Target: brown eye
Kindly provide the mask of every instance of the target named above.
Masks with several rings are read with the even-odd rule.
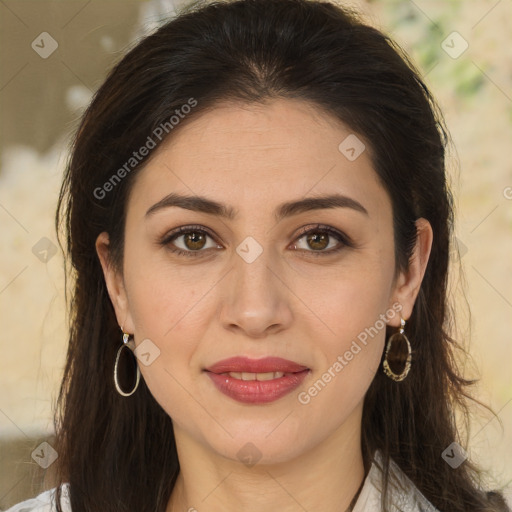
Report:
[[[159,243],[172,252],[178,255],[198,257],[206,253],[210,253],[209,249],[220,249],[224,248],[216,243],[213,235],[201,227],[189,226],[183,226],[167,234]],[[312,229],[303,232],[293,247],[315,256],[325,255],[326,256],[331,255],[340,251],[345,247],[352,247],[353,245],[349,238],[345,235],[337,230],[328,226],[317,225]],[[208,246],[208,239],[212,240]]]
[[[303,250],[316,256],[323,255],[329,255],[338,252],[346,246],[351,246],[351,244],[346,236],[336,230],[327,226],[316,226],[316,227],[305,232],[297,239],[298,241],[294,246],[297,249]],[[335,241],[339,242],[336,245]]]
[[[215,248],[223,248],[214,243],[213,237],[205,230],[192,226],[183,226],[166,235],[160,242],[160,244],[168,248],[170,251],[179,255],[192,256],[200,256],[202,253],[211,252],[206,249]],[[210,245],[207,245],[209,238],[211,240]]]
[[[206,238],[205,234],[198,232],[191,232],[181,236],[183,236],[183,242],[186,247],[191,250],[200,250],[205,246],[206,242]]]
[[[329,242],[329,235],[325,233],[316,233],[314,234],[308,234],[306,238],[309,245],[312,249],[317,250],[323,250],[328,246]]]

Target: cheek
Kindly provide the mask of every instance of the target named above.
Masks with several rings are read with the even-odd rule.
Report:
[[[378,370],[384,346],[387,322],[393,319],[397,313],[389,305],[389,301],[392,279],[392,267],[387,260],[380,260],[375,257],[355,259],[351,268],[345,267],[338,275],[336,279],[324,280],[309,293],[308,304],[316,314],[315,322],[308,322],[309,338],[314,341],[312,349],[319,355],[314,378],[304,389],[302,404],[311,403],[315,407],[331,407],[335,402],[337,409],[331,420],[340,421],[339,416],[352,409],[361,400]]]
[[[387,323],[394,315],[394,311],[387,308],[387,296],[378,293],[377,283],[375,289],[370,286],[361,286],[350,288],[348,284],[344,291],[333,295],[332,301],[321,310],[323,323],[328,326],[330,334],[324,336],[321,351],[323,357],[318,371],[329,371],[341,376],[337,382],[344,381],[343,386],[348,393],[357,392],[358,382],[363,386],[369,384],[379,364],[384,344]]]
[[[387,294],[380,292],[384,282],[368,282],[355,280],[345,282],[343,289],[337,287],[332,290],[322,308],[322,323],[330,328],[324,334],[315,336],[311,331],[309,336],[314,343],[311,349],[317,352],[316,365],[310,379],[299,391],[298,402],[306,408],[304,414],[324,418],[326,430],[335,429],[345,421],[363,399],[379,367],[385,341],[386,321],[391,319],[395,312],[387,307]],[[325,411],[330,411],[326,416]]]
[[[147,366],[139,363],[141,373],[152,395],[164,410],[178,423],[180,419],[190,415],[190,396],[188,390],[192,389],[193,376],[191,361],[197,348],[197,344],[201,337],[201,325],[198,319],[202,317],[201,310],[202,305],[201,298],[213,285],[207,281],[190,282],[180,277],[170,266],[152,263],[148,260],[144,271],[142,266],[133,266],[127,284],[129,295],[129,305],[135,327],[135,340],[137,345],[148,339],[157,347],[158,357]]]
[[[170,257],[163,248],[157,248],[149,246],[149,242],[138,244],[132,241],[127,247],[125,265],[126,287],[129,300],[129,308],[136,328],[141,336],[154,338],[162,342],[173,337],[185,324],[188,329],[192,329],[196,308],[202,298],[215,283],[214,276],[203,266],[182,266],[172,262]]]
[[[333,349],[342,349],[348,343],[366,329],[372,327],[386,311],[388,307],[393,276],[389,265],[374,258],[362,257],[353,259],[349,265],[340,266],[339,270],[314,281],[314,287],[308,278],[298,281],[294,289],[298,296],[305,298],[305,302],[313,315],[319,320],[318,326],[325,335],[334,341],[330,344]],[[385,326],[380,320],[377,326],[380,332]]]
[[[132,247],[132,252],[127,254],[125,265],[126,286],[129,299],[129,307],[135,328],[135,340],[137,345],[147,338],[156,345],[159,355],[150,366],[139,365],[144,378],[154,397],[169,414],[180,414],[180,407],[191,398],[183,389],[191,389],[191,383],[199,371],[198,365],[193,359],[197,352],[200,340],[204,338],[204,331],[211,313],[215,287],[220,285],[218,276],[206,265],[180,265],[170,262],[163,251],[152,251],[138,247]]]

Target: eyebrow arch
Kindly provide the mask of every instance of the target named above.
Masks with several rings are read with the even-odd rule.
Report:
[[[282,203],[276,208],[275,215],[276,221],[305,212],[322,209],[343,208],[350,208],[363,214],[369,216],[368,212],[364,206],[356,200],[344,195],[338,194],[331,194]],[[238,212],[232,207],[207,198],[203,196],[199,196],[183,195],[173,192],[163,198],[148,209],[145,215],[146,219],[158,211],[168,207],[177,207],[213,215],[232,220],[236,218]]]

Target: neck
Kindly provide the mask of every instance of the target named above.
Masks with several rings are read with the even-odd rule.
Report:
[[[259,464],[249,467],[239,461],[223,457],[195,439],[175,425],[176,442],[180,464],[180,472],[169,503],[166,512],[233,512],[242,510],[246,512],[266,512],[270,510],[279,510],[283,512],[346,512],[361,488],[365,476],[360,442],[361,410],[357,414],[353,415],[330,436],[293,459],[274,464]]]

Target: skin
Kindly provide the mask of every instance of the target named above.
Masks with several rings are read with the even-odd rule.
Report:
[[[279,99],[260,105],[220,104],[213,111],[196,116],[157,149],[146,167],[138,175],[128,200],[123,268],[119,273],[108,262],[108,233],[98,235],[96,247],[120,327],[133,335],[137,346],[148,337],[161,353],[148,367],[139,362],[141,373],[156,400],[173,420],[181,472],[167,508],[168,512],[191,510],[263,512],[267,510],[325,512],[345,510],[365,477],[360,444],[363,398],[377,371],[385,343],[385,329],[380,329],[351,361],[307,404],[300,403],[296,395],[312,386],[351,345],[352,341],[398,301],[403,319],[409,318],[420,287],[432,245],[432,229],[426,219],[418,219],[418,239],[409,270],[395,275],[391,200],[378,181],[367,151],[351,162],[337,148],[352,131],[339,121],[304,101]],[[250,357],[279,356],[307,366],[311,371],[299,389],[271,403],[260,405],[242,404],[219,392],[202,369],[220,360],[237,355]],[[166,207],[145,218],[146,211],[170,192],[205,196],[233,207],[239,213],[234,221],[177,207]],[[273,210],[281,203],[336,192],[361,202],[369,216],[350,208],[333,208],[304,212],[276,222]],[[198,257],[177,256],[159,242],[171,229],[189,225],[199,225],[210,229],[217,239],[208,238]],[[325,223],[349,236],[356,245],[322,257],[298,229]],[[264,250],[251,264],[242,259],[235,249],[250,235]],[[255,466],[246,466],[236,453],[250,442],[261,457]],[[189,252],[198,248],[181,234],[173,244]],[[326,252],[342,243],[332,236],[319,250]],[[396,313],[387,324],[398,328],[401,315]]]

